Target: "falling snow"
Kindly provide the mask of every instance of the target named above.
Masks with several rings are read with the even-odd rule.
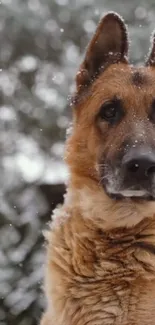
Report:
[[[0,325],[32,325],[38,323],[41,311],[44,306],[45,301],[41,292],[42,279],[44,266],[44,251],[42,231],[50,217],[50,213],[53,208],[53,189],[61,190],[59,196],[63,191],[61,185],[68,179],[68,170],[61,160],[64,153],[64,140],[73,132],[70,124],[71,110],[68,99],[75,88],[73,79],[81,61],[88,42],[100,18],[108,11],[117,11],[124,17],[128,24],[132,41],[130,55],[132,63],[140,65],[143,61],[149,45],[149,36],[155,27],[155,9],[153,0],[141,2],[137,0],[131,1],[115,0],[81,0],[77,1],[67,0],[1,0],[0,5],[0,30],[1,36],[0,59],[0,127],[1,174],[0,181],[0,212],[1,216],[0,233]],[[137,146],[139,140],[136,139],[133,147]],[[143,130],[139,136],[144,137]]]

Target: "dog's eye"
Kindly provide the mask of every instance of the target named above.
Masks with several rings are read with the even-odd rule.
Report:
[[[113,103],[109,104],[108,104],[102,107],[99,114],[100,118],[108,120],[115,117],[117,113],[116,107],[113,105]]]
[[[99,112],[99,118],[107,121],[112,124],[119,121],[123,114],[123,111],[121,105],[119,101],[115,101],[111,102],[103,104]]]

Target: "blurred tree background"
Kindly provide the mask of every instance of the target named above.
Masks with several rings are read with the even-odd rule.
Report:
[[[36,325],[39,321],[41,313],[45,305],[45,300],[42,291],[42,281],[45,257],[45,251],[42,230],[46,228],[53,208],[63,200],[64,184],[67,178],[67,171],[62,159],[66,131],[71,115],[71,111],[67,99],[74,89],[74,77],[80,63],[87,44],[91,37],[100,18],[109,10],[116,11],[122,15],[129,26],[131,40],[130,61],[140,65],[148,51],[150,34],[155,27],[155,0],[131,0],[25,0],[0,0],[0,7],[0,159],[0,313],[0,325]]]

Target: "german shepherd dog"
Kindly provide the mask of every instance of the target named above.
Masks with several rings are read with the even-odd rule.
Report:
[[[101,21],[89,45],[83,62],[76,77],[76,92],[73,97],[72,105],[73,109],[73,127],[66,144],[65,159],[69,167],[70,175],[63,206],[56,208],[50,230],[46,234],[47,242],[47,257],[45,283],[45,292],[47,299],[47,309],[41,321],[41,325],[155,325],[155,37],[152,37],[152,44],[144,67],[133,67],[128,60],[128,37],[127,28],[120,16],[110,11]]]

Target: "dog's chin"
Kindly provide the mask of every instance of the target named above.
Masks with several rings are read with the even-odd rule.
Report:
[[[107,187],[106,186],[106,190],[105,188],[107,194],[111,199],[118,200],[128,199],[136,201],[155,201],[155,195],[152,193],[150,193],[146,190],[145,189],[137,190],[131,189],[133,190],[128,189],[120,190],[119,191],[111,189]]]

